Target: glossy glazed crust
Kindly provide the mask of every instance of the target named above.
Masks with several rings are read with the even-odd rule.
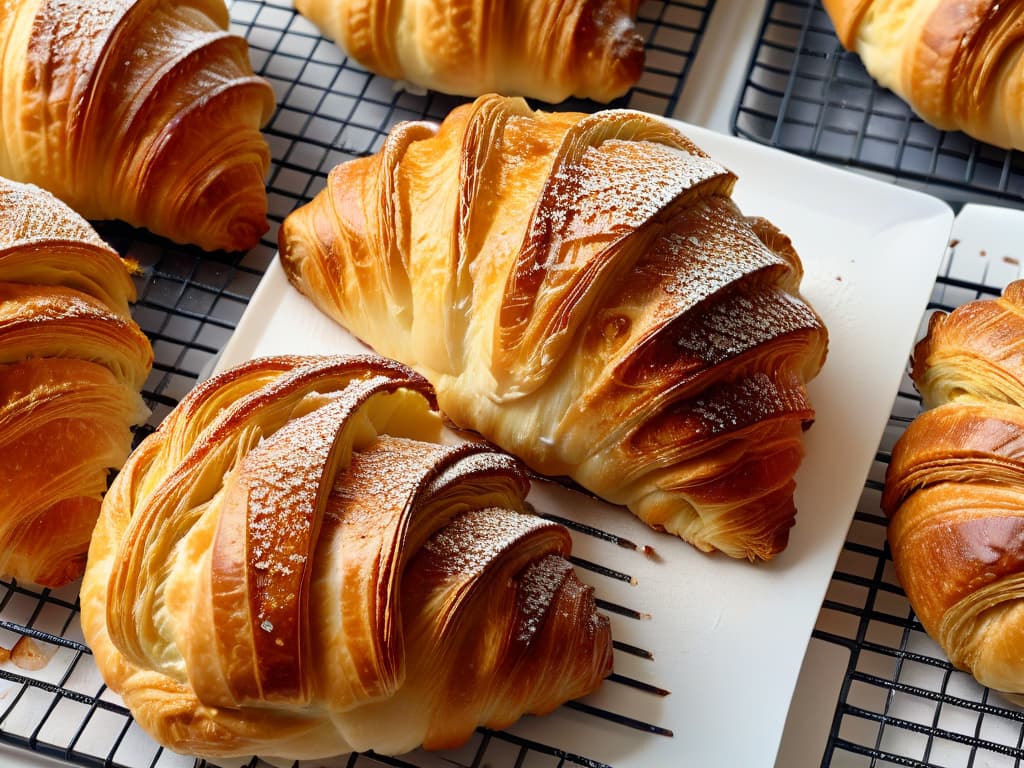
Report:
[[[930,321],[929,334],[916,346],[912,373],[929,409],[915,419],[896,443],[887,474],[882,506],[890,516],[889,539],[897,575],[923,625],[956,665],[969,671],[984,684],[1011,694],[1024,694],[1024,665],[1020,663],[1024,623],[1020,600],[1024,578],[1024,413],[1024,368],[1021,350],[1024,283],[1012,283],[1000,298],[972,301],[948,314],[936,313]]]
[[[127,457],[132,439],[131,426],[144,421],[147,411],[139,394],[153,361],[149,342],[127,312],[135,291],[127,266],[76,213],[40,189],[0,179],[0,574],[48,586],[57,586],[78,578],[84,569],[86,551],[110,470],[120,467]]]
[[[182,243],[194,243],[206,249],[248,250],[268,228],[264,178],[269,166],[269,149],[259,130],[274,108],[274,95],[268,83],[253,74],[245,39],[228,32],[228,15],[223,0],[90,0],[26,0],[0,3],[0,25],[6,32],[0,60],[0,175],[46,188],[88,219],[120,219]]]
[[[1024,4],[994,0],[824,0],[844,47],[859,53],[868,71],[883,85],[901,96],[925,121],[943,130],[961,130],[977,139],[1005,148],[1024,149],[1024,59],[1019,52],[1024,41]]]
[[[412,365],[435,384],[441,408],[455,423],[478,432],[546,475],[569,475],[599,496],[628,506],[650,525],[674,532],[702,548],[753,559],[772,557],[785,546],[794,517],[793,475],[803,455],[802,432],[814,417],[805,386],[824,363],[828,335],[819,319],[797,294],[803,269],[789,239],[763,219],[746,219],[729,197],[735,177],[664,122],[638,113],[612,110],[590,115],[531,112],[522,100],[489,96],[454,111],[440,127],[411,122],[395,128],[379,154],[335,167],[323,192],[287,218],[280,232],[281,261],[294,286],[376,351]]]
[[[609,621],[596,613],[592,589],[580,584],[567,560],[571,544],[567,530],[527,512],[527,479],[516,461],[481,444],[439,445],[440,422],[427,381],[395,362],[368,357],[263,357],[219,374],[195,388],[132,455],[105,498],[81,592],[83,632],[107,684],[124,698],[136,720],[160,742],[181,753],[210,757],[260,755],[298,759],[371,749],[384,753],[458,746],[480,725],[503,728],[526,713],[544,713],[597,687],[612,667]]]
[[[379,74],[443,92],[475,97],[490,92],[524,96],[556,104],[573,95],[606,103],[624,94],[640,78],[644,64],[644,43],[635,25],[638,0],[511,0],[494,3],[467,2],[463,0],[298,0],[295,7],[362,65]]]

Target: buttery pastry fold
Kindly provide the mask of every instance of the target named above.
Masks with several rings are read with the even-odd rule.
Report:
[[[0,175],[46,188],[88,219],[120,219],[181,243],[194,243],[206,249],[244,250],[253,247],[268,228],[264,178],[269,166],[269,149],[259,130],[274,110],[274,96],[269,83],[253,75],[246,40],[228,31],[229,17],[223,0],[19,0],[0,4],[0,28],[6,30],[0,60]]]
[[[491,92],[522,96],[557,103],[573,95],[606,103],[622,95],[640,78],[644,65],[644,44],[635,24],[639,0],[510,0],[498,3],[475,3],[459,0],[296,0],[296,8],[354,59],[375,73],[443,92],[475,97]]]
[[[803,456],[802,434],[815,414],[805,389],[826,358],[827,332],[817,315],[799,296],[803,268],[790,240],[767,221],[744,216],[730,197],[736,177],[663,121],[635,112],[611,110],[591,115],[532,112],[522,100],[488,96],[453,111],[440,127],[414,122],[395,127],[378,154],[333,168],[324,191],[287,217],[279,233],[280,256],[289,280],[321,309],[380,353],[415,367],[435,385],[442,410],[459,426],[476,431],[546,475],[566,475],[613,503],[626,504],[647,523],[681,536],[704,550],[718,549],[737,557],[770,558],[785,546],[795,513],[793,476]]]
[[[953,664],[972,673],[981,683],[1021,700],[1024,690],[1024,556],[1024,281],[1010,284],[1000,298],[971,301],[948,314],[938,311],[930,320],[928,333],[915,348],[912,376],[927,409],[910,424],[894,448],[881,504],[890,518],[888,537],[898,578],[925,630],[939,643]]]
[[[1019,53],[1024,42],[1024,4],[994,0],[823,0],[844,47],[859,54],[869,74],[901,97],[928,123],[943,130],[959,130],[985,142],[1005,148],[1024,149],[1024,60]]]
[[[137,721],[161,743],[179,752],[208,757],[260,754],[299,760],[370,749],[383,753],[458,746],[480,725],[503,728],[525,713],[546,713],[567,700],[591,692],[612,669],[609,621],[596,612],[592,589],[580,583],[567,559],[572,544],[566,529],[531,513],[524,499],[529,483],[515,460],[480,444],[442,445],[433,394],[425,380],[392,360],[366,357],[264,357],[225,371],[196,387],[134,452],[107,494],[92,544],[81,594],[83,632],[107,684],[122,696]]]
[[[130,426],[143,422],[148,412],[139,394],[153,361],[149,342],[127,312],[136,293],[126,264],[81,218],[49,194],[35,187],[0,180],[0,457],[0,574],[53,587],[78,578],[84,569],[87,548],[110,470],[119,468],[129,454],[132,437]]]

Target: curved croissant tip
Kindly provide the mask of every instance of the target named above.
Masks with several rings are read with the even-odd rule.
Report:
[[[208,252],[222,251],[229,253],[245,252],[259,245],[261,238],[271,228],[265,214],[260,217],[235,217],[226,229],[212,227],[204,232],[190,231],[186,233],[178,231],[169,231],[158,226],[152,227],[151,231],[181,245],[194,245]]]
[[[644,39],[636,27],[635,17],[616,0],[598,0],[586,4],[578,22],[573,44],[574,48],[573,59],[585,89],[597,94],[607,93],[614,97],[622,94],[638,80],[642,74],[645,62]]]
[[[228,228],[224,250],[233,251],[245,251],[255,247],[259,244],[262,236],[269,231],[270,227],[266,215],[262,214],[258,217],[240,217],[233,220]]]

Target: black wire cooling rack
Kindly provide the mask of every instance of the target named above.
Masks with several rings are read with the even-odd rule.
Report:
[[[886,521],[879,504],[893,444],[922,407],[909,376],[905,376],[821,611],[813,637],[846,648],[849,654],[821,766],[956,766],[965,768],[1024,765],[1024,713],[953,667],[917,621],[896,578],[886,542]],[[1024,156],[983,144],[962,134],[939,131],[923,123],[901,99],[874,83],[855,54],[843,50],[820,0],[769,0],[734,115],[733,131],[741,137],[807,157],[845,166],[935,194],[959,207],[963,202],[982,202],[1010,208],[1024,208]],[[924,336],[928,316],[974,299],[996,297],[1009,280],[1019,277],[1019,255],[967,251],[954,240],[938,277],[918,337]],[[1010,226],[1024,233],[1023,216]]]
[[[922,122],[900,98],[877,85],[865,70],[858,56],[842,49],[831,21],[819,0],[770,0],[734,117],[734,132],[745,138],[813,158],[878,173],[906,185],[923,189],[946,199],[984,201],[1024,208],[1024,155],[983,144],[960,133],[939,131]]]
[[[273,85],[279,106],[265,130],[273,158],[268,183],[270,230],[257,247],[244,254],[209,253],[170,243],[145,231],[110,222],[96,224],[102,236],[141,267],[133,315],[153,343],[155,361],[143,393],[153,413],[137,439],[151,432],[180,400],[212,368],[276,252],[276,232],[285,215],[317,193],[334,164],[376,151],[394,123],[408,119],[441,119],[463,99],[431,93],[419,94],[398,88],[391,80],[369,74],[353,63],[292,9],[290,0],[237,0],[229,2],[233,29],[248,39],[254,69]],[[40,672],[27,672],[6,663],[0,670],[0,743],[77,765],[116,768],[192,766],[194,761],[159,748],[138,728],[118,698],[105,690],[79,629],[77,586],[41,590],[12,581],[0,581],[0,647],[9,649],[22,638],[30,639],[49,660]],[[635,89],[613,104],[665,115],[673,113],[715,0],[645,0],[640,7],[638,24],[647,41],[647,66]],[[586,766],[600,768],[598,763],[505,733],[482,730],[462,750],[445,756],[443,765]],[[350,756],[347,766],[413,766],[399,759],[367,754]],[[592,111],[604,106],[572,99],[558,108]],[[616,647],[619,652],[642,653],[642,649]]]
[[[879,505],[893,445],[923,406],[910,378],[905,375],[813,634],[818,639],[844,647],[849,656],[821,766],[890,766],[979,768],[1020,767],[1024,762],[1024,712],[952,666],[937,645],[924,632],[897,581],[886,541],[886,520]],[[938,277],[917,338],[923,337],[931,313],[951,310],[967,301],[998,296],[1009,280],[1019,277],[1018,259],[1010,254],[965,248],[954,239]],[[963,277],[965,263],[975,273],[968,278]],[[1024,227],[1024,216],[1018,216],[1014,226]]]

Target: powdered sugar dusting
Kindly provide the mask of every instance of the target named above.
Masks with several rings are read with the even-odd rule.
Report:
[[[124,326],[129,323],[106,310],[103,306],[84,295],[69,289],[63,289],[54,286],[43,289],[15,284],[0,283],[0,325],[6,326],[16,324],[32,325],[53,322],[81,320],[97,320],[119,326]]]
[[[520,538],[543,527],[551,527],[553,524],[537,516],[526,514],[503,508],[492,507],[470,511],[460,516],[438,532],[423,546],[444,574],[463,578],[480,573]]]
[[[313,545],[311,538],[317,510],[317,499],[329,456],[339,431],[368,395],[388,383],[387,377],[373,377],[367,380],[352,382],[344,389],[332,394],[329,403],[300,418],[292,420],[247,455],[242,463],[242,472],[251,479],[248,498],[247,543],[250,561],[259,578],[260,620],[265,617],[265,611],[274,609],[279,599],[294,600],[294,594],[289,594],[286,586],[302,573]]]
[[[655,242],[650,255],[640,267],[657,273],[663,290],[662,300],[682,311],[690,308],[727,286],[756,272],[769,268],[789,269],[787,262],[766,247],[746,222],[732,201],[725,197],[714,196],[679,213],[673,221],[670,230]]]
[[[315,507],[316,490],[322,469],[315,445],[308,452],[296,444],[291,451],[250,453],[245,464],[245,471],[255,476],[249,495],[248,541],[251,561],[255,569],[269,575],[286,575],[291,573],[292,566],[291,549],[308,537]],[[305,429],[306,436],[318,443],[326,442],[329,433]]]
[[[380,510],[396,503],[409,503],[426,480],[433,467],[456,448],[382,434],[366,449],[353,456],[349,470],[337,476],[332,492],[331,510],[344,509],[344,524],[373,527],[380,517]],[[367,503],[366,499],[378,499],[378,503]]]
[[[45,0],[40,6],[36,16],[37,25],[50,29],[57,42],[66,41],[70,39],[93,39],[101,36],[112,28],[114,19],[119,17],[134,4],[131,0]]]
[[[758,372],[737,382],[712,389],[707,395],[695,400],[689,410],[702,421],[702,432],[706,435],[724,433],[785,414],[808,410],[810,406],[802,387],[793,386],[781,387],[766,373]]]
[[[736,292],[716,302],[709,302],[704,312],[694,319],[688,317],[675,329],[677,349],[702,359],[708,365],[715,365],[783,335],[820,328],[820,322],[815,314],[802,300],[779,289],[774,289],[762,292]]]
[[[519,620],[515,635],[517,642],[530,643],[541,627],[555,597],[572,572],[572,565],[564,558],[554,555],[549,555],[533,563],[524,570],[520,580]]]
[[[525,477],[517,461],[510,456],[506,454],[490,450],[483,450],[468,455],[446,467],[432,483],[428,490],[428,494],[434,494],[443,488],[474,475],[502,473],[503,474],[514,474],[525,482]]]
[[[562,242],[598,237],[605,240],[633,230],[654,216],[676,198],[700,184],[715,178],[726,179],[732,176],[724,167],[709,158],[691,154],[656,143],[611,139],[586,149],[578,163],[555,165],[544,193],[535,210],[529,240],[534,240],[542,233],[557,234],[556,240]]]
[[[4,247],[56,240],[83,241],[116,256],[115,252],[99,237],[87,221],[50,193],[32,185],[17,183],[0,178],[0,246]]]

